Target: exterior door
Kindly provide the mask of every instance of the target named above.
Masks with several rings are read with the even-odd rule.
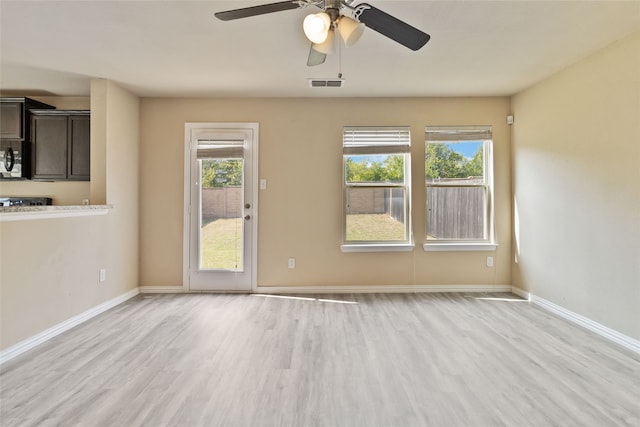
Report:
[[[186,123],[185,128],[186,151],[185,156],[185,236],[184,287],[192,291],[251,291],[256,280],[255,267],[257,263],[257,217],[257,147],[258,125],[254,123]]]

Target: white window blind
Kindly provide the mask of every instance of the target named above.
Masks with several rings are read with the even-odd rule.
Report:
[[[428,126],[425,128],[426,138],[427,141],[475,141],[492,140],[492,126]]]
[[[410,153],[411,138],[409,126],[401,126],[397,127],[345,127],[343,131],[343,150],[344,154],[375,154],[382,153],[386,154],[405,153]]]

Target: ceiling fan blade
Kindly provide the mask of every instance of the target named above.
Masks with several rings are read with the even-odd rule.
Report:
[[[412,50],[416,51],[425,45],[430,39],[429,35],[414,27],[366,3],[361,3],[355,9],[354,16],[368,27],[393,40],[407,47]]]
[[[226,21],[277,12],[303,7],[301,1],[290,0],[292,1],[284,1],[273,3],[249,7],[219,12],[215,13],[216,17],[221,20]]]
[[[318,51],[313,48],[313,43],[310,48],[309,54],[308,57],[307,66],[316,66],[324,63],[327,55]]]

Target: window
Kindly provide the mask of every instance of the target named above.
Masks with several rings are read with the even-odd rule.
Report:
[[[413,245],[410,210],[411,187],[410,156],[410,127],[345,127],[343,134],[344,238],[343,251],[368,251],[411,250]]]
[[[426,235],[425,250],[459,249],[472,250],[495,250],[493,235],[492,190],[492,132],[490,126],[460,126],[456,127],[442,126],[433,127],[427,126],[426,131],[425,157],[426,209]]]

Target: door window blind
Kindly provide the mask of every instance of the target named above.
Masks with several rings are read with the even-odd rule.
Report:
[[[197,159],[203,159],[220,158],[224,159],[237,158],[243,158],[243,152],[244,140],[199,140],[197,146]]]

